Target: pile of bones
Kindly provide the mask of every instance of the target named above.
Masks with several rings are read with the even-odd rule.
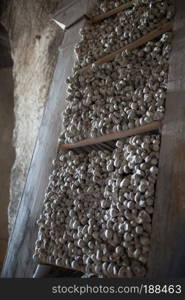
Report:
[[[150,249],[150,239],[156,180],[158,172],[158,166],[160,139],[159,135],[132,136],[123,141],[117,141],[115,149],[111,151],[92,150],[88,153],[75,154],[72,150],[65,154],[60,153],[54,163],[54,168],[45,196],[43,212],[38,221],[39,227],[38,239],[36,243],[35,257],[41,261],[56,265],[79,270],[83,272],[110,277],[122,277],[145,276],[148,257]]]
[[[113,150],[92,150],[88,152],[59,152],[53,163],[53,169],[45,195],[44,206],[38,222],[39,230],[35,248],[34,258],[38,261],[78,270],[88,274],[92,273],[100,277],[142,277],[146,275],[150,247],[153,215],[160,146],[160,134],[152,134],[136,136],[117,141]],[[77,61],[74,67],[73,76],[67,79],[68,88],[67,107],[63,115],[63,124],[64,130],[59,137],[59,143],[67,143],[76,142],[86,138],[102,135],[143,125],[156,120],[160,120],[164,117],[168,74],[168,63],[171,47],[171,33],[169,32],[137,49],[130,51],[124,51],[109,62],[98,65],[93,63],[87,72],[80,73],[79,68],[99,57],[103,54],[116,49],[152,29],[159,22],[165,22],[173,17],[174,11],[168,0],[164,1],[142,1],[136,1],[133,7],[98,24],[86,25],[81,32],[82,40],[76,47]],[[99,1],[91,15],[101,13],[125,3],[120,1]],[[95,54],[91,44],[96,40],[97,44]]]

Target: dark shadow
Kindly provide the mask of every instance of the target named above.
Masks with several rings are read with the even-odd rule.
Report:
[[[13,62],[11,56],[11,52],[9,40],[8,34],[6,30],[0,22],[0,68],[6,68],[11,67],[13,66]]]
[[[8,209],[9,201],[10,181],[11,169],[13,165],[15,157],[12,139],[13,138],[14,120],[14,99],[13,92],[14,88],[13,83],[12,70],[13,62],[11,57],[10,46],[9,40],[7,31],[0,22],[0,175],[1,173],[0,180],[0,269],[1,269],[6,251],[8,239]]]

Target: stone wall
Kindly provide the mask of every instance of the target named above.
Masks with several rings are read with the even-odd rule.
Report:
[[[4,19],[4,24],[8,30],[11,46],[11,51],[13,60],[14,100],[15,126],[13,136],[13,140],[16,156],[14,165],[12,169],[11,176],[9,215],[9,229],[11,232],[16,215],[18,204],[21,198],[24,187],[36,140],[44,109],[44,105],[47,99],[49,89],[53,73],[58,52],[58,47],[61,43],[63,35],[62,31],[52,20],[52,14],[62,5],[61,1],[55,0],[45,0],[47,1],[37,0],[28,1],[22,0],[10,0]]]

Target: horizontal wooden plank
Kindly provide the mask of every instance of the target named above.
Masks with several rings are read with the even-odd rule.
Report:
[[[129,1],[129,2],[124,4],[117,8],[111,10],[105,13],[95,16],[92,19],[91,17],[91,22],[94,23],[101,21],[113,15],[120,13],[120,12],[125,10],[133,6],[133,5],[135,1]]]
[[[62,265],[58,266],[57,264],[58,267],[60,267],[65,270],[71,271],[75,271],[84,273],[84,272],[83,268],[79,268],[79,269],[76,268],[74,269],[70,267],[66,268],[68,267]],[[57,266],[53,264],[47,263],[49,262],[38,261],[38,264],[42,266],[48,266],[53,267],[51,266],[55,267]]]
[[[123,131],[116,132],[109,134],[93,138],[89,138],[76,143],[67,144],[63,144],[59,146],[59,151],[67,151],[72,149],[84,147],[101,143],[115,140],[131,136],[160,129],[162,126],[162,121],[155,121],[148,124],[138,127]]]
[[[82,268],[76,268],[74,269],[70,267],[65,267],[67,266],[65,266],[61,265],[57,267],[60,267],[66,271],[72,271],[81,272],[82,274],[84,273],[85,275],[85,270]],[[51,267],[55,267],[57,266],[46,262],[40,262],[38,263],[42,266],[48,267],[46,266]],[[108,278],[118,278],[118,276],[113,275],[111,276],[105,276]]]
[[[167,23],[159,25],[157,28],[152,31],[148,33],[142,37],[131,43],[109,54],[104,56],[93,63],[97,64],[100,64],[105,63],[110,61],[118,54],[125,50],[131,50],[135,49],[156,38],[162,34],[171,30],[173,25],[173,22],[167,22]],[[88,71],[91,67],[92,63],[80,69],[79,72],[82,73]]]
[[[181,0],[175,1],[176,7],[176,17],[174,27],[174,37],[172,45],[172,51],[170,61],[168,92],[166,103],[166,110],[163,128],[159,168],[159,174],[157,186],[152,235],[151,249],[149,265],[149,272],[148,276],[157,278],[162,277],[176,278],[185,276],[185,79],[185,68],[184,64],[185,50],[185,1]]]

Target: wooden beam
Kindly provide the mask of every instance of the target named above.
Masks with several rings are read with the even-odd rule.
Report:
[[[64,144],[60,145],[59,150],[59,151],[63,151],[65,152],[72,149],[84,147],[88,146],[102,143],[119,139],[135,135],[160,129],[162,126],[162,121],[155,121],[148,124],[138,127],[123,131],[116,132],[109,134],[93,138],[86,139],[76,143],[68,144]]]
[[[159,174],[157,186],[154,214],[151,247],[149,266],[149,277],[159,278],[164,277],[177,278],[185,276],[185,79],[185,66],[184,62],[185,52],[185,1],[181,0],[175,1],[176,7],[176,17],[174,27],[175,34],[173,40],[169,74],[168,93],[166,103],[166,110],[162,133],[162,138],[159,168]]]
[[[120,13],[120,12],[132,7],[133,6],[135,1],[129,1],[128,3],[124,4],[117,8],[111,10],[105,13],[92,17],[90,21],[93,23],[95,23],[103,20],[113,15]]]
[[[8,33],[2,24],[0,22],[0,68],[7,68],[12,67],[13,63],[11,56],[10,45],[9,40]]]
[[[160,25],[155,29],[142,37],[131,43],[111,53],[107,55],[102,57],[93,63],[98,64],[100,64],[105,63],[110,61],[118,54],[125,50],[132,50],[137,48],[154,39],[162,34],[171,30],[173,25],[173,23],[172,21]],[[92,64],[92,63],[80,69],[79,72],[82,73],[87,71],[91,68]]]
[[[2,239],[0,239],[0,272],[3,265],[4,258],[6,254],[8,242],[8,240]]]
[[[84,21],[82,21],[66,30],[63,42],[64,50],[60,51],[48,99],[38,137],[26,183],[22,199],[19,208],[14,228],[10,238],[8,251],[1,276],[11,278],[24,277],[28,278],[32,277],[36,267],[36,263],[32,259],[33,254],[38,232],[38,227],[36,223],[42,208],[46,188],[48,184],[48,179],[52,169],[52,160],[56,155],[58,144],[58,137],[62,129],[61,120],[61,113],[65,108],[67,103],[66,103],[65,99],[67,87],[65,82],[68,76],[71,76],[74,59],[74,46],[76,42],[76,38],[78,35],[80,41],[79,29],[84,25]],[[71,38],[71,44],[67,49],[65,46],[65,42],[70,40]],[[75,40],[73,45],[73,40]]]

